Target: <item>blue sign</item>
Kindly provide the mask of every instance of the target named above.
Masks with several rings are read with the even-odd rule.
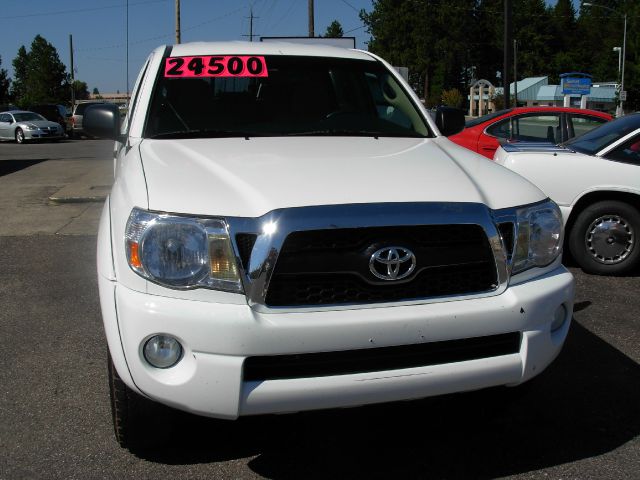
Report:
[[[577,77],[563,77],[562,80],[562,93],[567,95],[589,95],[591,88],[591,78]]]

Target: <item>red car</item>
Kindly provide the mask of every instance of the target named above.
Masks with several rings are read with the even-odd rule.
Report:
[[[530,142],[544,142],[561,143],[573,137],[578,136],[612,119],[611,115],[598,111],[583,109],[546,106],[548,107],[521,107],[498,111],[466,122],[464,131],[447,138],[458,144],[492,159],[500,143],[525,141]]]

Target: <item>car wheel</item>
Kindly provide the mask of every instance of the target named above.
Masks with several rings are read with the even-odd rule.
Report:
[[[120,446],[132,451],[143,450],[160,446],[171,437],[171,430],[173,426],[173,411],[169,408],[152,401],[138,394],[129,388],[120,378],[109,354],[108,361],[109,386],[113,425],[116,438]]]
[[[629,272],[636,268],[640,259],[640,248],[637,244],[640,233],[640,212],[630,204],[618,201],[601,201],[588,206],[580,212],[569,233],[569,246],[571,253],[576,261],[585,272],[602,275],[621,275]]]
[[[17,128],[15,132],[15,139],[16,143],[21,144],[25,142],[25,137],[24,133],[21,128]]]

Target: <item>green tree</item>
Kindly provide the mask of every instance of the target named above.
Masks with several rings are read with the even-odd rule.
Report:
[[[444,105],[453,107],[458,108],[462,105],[463,99],[461,92],[457,89],[453,88],[454,89],[444,90],[442,93],[441,100]]]
[[[455,2],[444,0],[374,0],[372,4],[373,8],[371,12],[361,11],[360,16],[372,38],[369,44],[369,50],[379,54],[395,65],[408,67],[410,72],[410,82],[415,90],[423,96],[427,105],[439,103],[443,89],[449,87],[459,88],[464,79],[463,70],[471,66],[469,58],[468,38],[473,36],[476,0],[459,0]]]
[[[26,88],[27,88],[26,84],[28,65],[28,55],[24,46],[20,46],[17,56],[14,59],[12,63],[14,70],[14,77],[11,88],[11,97],[18,103],[25,96]]]
[[[344,32],[342,26],[338,20],[334,20],[327,28],[324,37],[331,38],[340,38],[344,36]]]
[[[410,72],[410,85],[431,105],[439,102],[443,91],[455,88],[466,92],[472,80],[485,79],[500,87],[501,83],[498,73],[503,71],[503,14],[504,0],[373,0],[371,11],[362,10],[359,15],[370,35],[369,50],[382,56],[394,65],[408,67]],[[576,17],[575,0],[512,0],[514,38],[518,43],[517,72],[519,79],[534,76],[550,76],[550,83],[558,82],[560,73],[579,71],[591,74],[598,81],[612,81],[618,79],[618,57],[611,49],[622,44],[623,14],[627,14],[627,43],[625,69],[625,88],[628,92],[627,110],[640,110],[640,2],[636,0],[600,0],[600,4],[612,9],[583,6]]]
[[[73,84],[73,88],[75,95],[75,100],[84,100],[89,99],[89,93],[87,83],[79,80],[74,80]]]
[[[99,91],[97,87],[94,87],[92,93],[95,95],[99,95],[100,92]]]
[[[65,66],[60,60],[56,48],[40,35],[36,35],[31,45],[30,51],[26,52],[24,46],[19,49],[18,54],[13,63],[14,67],[14,94],[16,102],[22,106],[34,103],[64,103],[69,96],[69,81]]]
[[[6,69],[0,68],[0,98],[0,103],[8,103],[9,98],[9,94],[10,80],[7,73]],[[0,59],[0,66],[1,68],[2,63],[1,56]]]

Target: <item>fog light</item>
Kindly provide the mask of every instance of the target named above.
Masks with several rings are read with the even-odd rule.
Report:
[[[180,359],[182,355],[182,346],[175,338],[164,335],[156,335],[149,339],[145,344],[143,350],[144,357],[149,364],[157,368],[168,368],[174,366]]]
[[[552,323],[550,328],[551,332],[555,332],[563,326],[566,319],[567,312],[565,307],[562,303],[556,310],[554,314],[554,319]]]

